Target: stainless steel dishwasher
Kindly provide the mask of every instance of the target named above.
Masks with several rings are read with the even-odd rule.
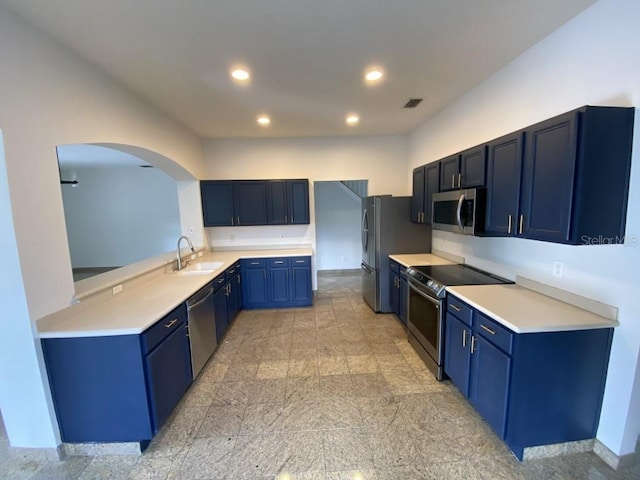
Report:
[[[214,301],[213,296],[214,288],[212,283],[208,284],[187,300],[188,320],[188,332],[191,352],[192,374],[194,381],[217,346],[214,313]]]

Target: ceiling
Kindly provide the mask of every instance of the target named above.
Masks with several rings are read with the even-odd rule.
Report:
[[[409,132],[590,5],[596,0],[183,0],[0,0],[2,4],[83,56],[143,98],[203,137],[322,136],[399,134]],[[363,72],[373,63],[382,66],[386,74],[382,83],[374,87],[363,84]],[[237,63],[247,65],[253,75],[248,85],[238,86],[229,77],[230,68]],[[358,112],[361,122],[355,127],[345,126],[345,114]],[[417,108],[410,110],[401,108],[412,97],[425,98]],[[270,127],[257,126],[256,117],[262,113],[270,114]]]

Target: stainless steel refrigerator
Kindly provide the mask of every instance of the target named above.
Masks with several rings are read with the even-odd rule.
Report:
[[[362,283],[363,297],[370,307],[376,312],[390,312],[389,293],[390,288],[389,259],[389,254],[427,253],[431,251],[431,227],[423,224],[413,224],[410,219],[411,197],[394,197],[390,195],[383,196],[371,196],[362,199],[361,233],[362,237],[362,260],[361,267],[363,271]]]

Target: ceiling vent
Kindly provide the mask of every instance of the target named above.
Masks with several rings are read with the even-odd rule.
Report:
[[[424,99],[420,98],[410,98],[404,106],[404,108],[414,108],[418,106],[422,101]]]

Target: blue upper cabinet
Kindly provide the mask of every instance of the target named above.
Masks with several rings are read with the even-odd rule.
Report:
[[[440,191],[452,190],[464,188],[468,188],[481,187],[485,185],[486,159],[486,145],[479,145],[441,160],[440,175]]]
[[[288,220],[290,224],[310,224],[309,199],[309,183],[307,179],[302,179],[300,180],[287,180],[287,193],[289,216]]]
[[[526,146],[523,163],[518,234],[526,238],[569,244],[623,243],[624,239],[631,160],[634,108],[602,107],[587,106],[525,129]]]
[[[234,224],[234,211],[233,182],[229,181],[202,181],[200,184],[204,226],[230,226]]]
[[[263,181],[233,181],[234,200],[235,225],[242,226],[263,225],[267,225],[266,188],[266,183]]]
[[[432,194],[440,191],[440,174],[441,162],[434,162],[420,167],[413,170],[413,187],[411,209],[411,219],[413,223],[432,224]]]
[[[500,236],[516,235],[519,208],[520,186],[524,134],[520,131],[490,142],[488,146],[487,177],[487,202],[485,232],[487,235]]]
[[[267,225],[310,224],[309,203],[309,183],[307,179],[297,179],[293,180],[242,180],[220,181],[201,181],[201,191],[204,226],[208,227],[219,226],[246,226]]]
[[[460,173],[460,154],[456,154],[440,160],[440,191],[454,190],[460,188],[458,183],[460,179],[459,175]]]

